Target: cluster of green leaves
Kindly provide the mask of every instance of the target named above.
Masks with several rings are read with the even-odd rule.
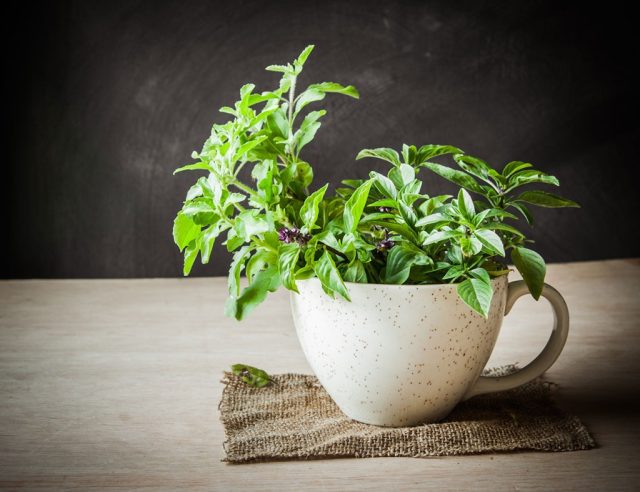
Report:
[[[516,189],[526,184],[537,183],[560,185],[556,178],[533,168],[531,164],[517,161],[508,163],[500,173],[484,161],[451,146],[428,145],[418,148],[404,145],[401,154],[390,148],[367,149],[360,152],[357,158],[374,157],[390,163],[392,167],[387,176],[375,172],[371,173],[378,194],[368,207],[382,207],[381,211],[368,213],[363,219],[362,223],[371,223],[393,233],[394,246],[384,259],[376,261],[380,272],[379,279],[385,283],[458,283],[457,291],[462,300],[479,313],[487,317],[493,293],[490,279],[508,273],[503,262],[509,252],[512,261],[523,277],[535,299],[539,298],[543,286],[546,267],[543,258],[536,252],[524,246],[526,239],[524,234],[513,225],[505,223],[505,219],[518,219],[507,209],[513,208],[522,214],[530,225],[534,222],[526,204],[547,207],[578,207],[574,201],[543,191],[527,191],[517,194]],[[457,196],[444,195],[431,197],[420,192],[423,182],[415,177],[423,167],[460,186]],[[429,161],[435,157],[450,154],[460,170]],[[470,194],[474,194],[478,197],[475,201]]]
[[[278,89],[257,94],[252,84],[244,85],[234,106],[220,109],[233,117],[229,122],[215,125],[201,152],[192,154],[197,161],[175,171],[195,170],[208,172],[192,186],[174,223],[174,240],[184,255],[184,275],[188,275],[199,253],[202,263],[208,263],[215,240],[224,233],[224,244],[234,255],[229,274],[229,298],[224,312],[240,320],[279,285],[297,292],[297,280],[317,276],[326,294],[350,299],[346,282],[401,284],[456,283],[459,296],[474,310],[487,317],[493,293],[491,278],[508,273],[505,262],[508,255],[522,274],[534,298],[539,299],[546,271],[543,258],[525,245],[525,235],[513,224],[519,212],[531,225],[533,221],[529,206],[559,207],[578,206],[574,202],[542,190],[517,191],[521,186],[538,183],[558,186],[558,179],[535,169],[531,164],[517,161],[508,163],[501,172],[458,148],[445,145],[403,146],[401,153],[389,148],[365,149],[356,158],[374,157],[391,164],[387,175],[372,171],[367,180],[348,180],[329,197],[327,184],[311,192],[313,167],[301,158],[301,150],[315,137],[325,110],[309,110],[308,105],[321,101],[330,92],[358,98],[356,88],[331,82],[312,84],[296,96],[296,82],[313,47],[309,45],[292,64],[269,66],[267,70],[282,73]],[[417,176],[424,168],[460,186],[457,196],[445,195],[430,196],[422,190],[423,181]],[[431,159],[451,156],[458,168],[445,166]],[[242,169],[247,166],[251,179],[243,179]],[[248,285],[242,289],[241,276],[244,271]]]
[[[244,85],[240,91],[240,98],[233,107],[223,107],[220,111],[233,117],[224,124],[215,124],[201,151],[191,154],[197,162],[183,166],[175,171],[205,171],[207,175],[199,178],[189,190],[182,208],[177,214],[173,228],[174,241],[184,254],[184,275],[188,275],[199,253],[202,263],[209,263],[215,241],[224,233],[224,245],[234,255],[229,274],[229,300],[226,305],[226,314],[240,319],[282,283],[289,288],[295,288],[295,279],[286,268],[297,263],[299,251],[279,240],[278,230],[302,227],[305,234],[323,226],[337,211],[335,202],[324,200],[326,186],[309,195],[309,190],[313,177],[312,167],[299,156],[302,149],[314,138],[326,110],[309,111],[309,105],[323,100],[328,93],[338,93],[358,99],[359,95],[355,87],[326,82],[311,85],[296,95],[296,82],[314,46],[308,46],[292,64],[268,66],[266,70],[282,73],[277,89],[257,94],[253,84]],[[321,253],[319,246],[317,258],[307,254],[310,275],[316,272],[323,276],[335,277],[330,256]],[[243,270],[250,284],[242,290],[240,278]],[[250,171],[251,180],[243,179],[245,165]]]

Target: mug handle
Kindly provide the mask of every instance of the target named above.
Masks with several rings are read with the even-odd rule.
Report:
[[[485,376],[480,376],[476,383],[465,396],[463,400],[482,394],[509,390],[515,388],[531,381],[542,375],[556,361],[564,347],[568,335],[569,323],[569,314],[566,302],[560,293],[554,288],[545,283],[541,295],[549,301],[553,309],[554,317],[554,327],[548,342],[540,354],[526,366],[509,375],[497,377]],[[505,316],[509,313],[516,300],[524,295],[529,294],[528,288],[523,280],[519,280],[509,283],[505,308]]]

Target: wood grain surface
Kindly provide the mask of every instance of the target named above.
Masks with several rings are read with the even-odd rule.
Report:
[[[557,400],[563,408],[580,416],[601,446],[596,450],[566,453],[521,453],[423,459],[400,458],[350,459],[229,465],[222,462],[224,434],[218,416],[221,372],[235,362],[249,363],[273,372],[311,372],[296,341],[286,291],[277,292],[243,324],[222,317],[226,281],[222,278],[131,280],[0,281],[0,490],[180,489],[207,490],[486,490],[637,490],[640,483],[639,423],[640,339],[640,260],[614,260],[610,261],[550,265],[547,280],[564,294],[571,312],[571,331],[564,353],[548,373],[548,378],[558,383]],[[545,344],[552,320],[549,305],[522,298],[506,320],[490,365],[530,361]]]

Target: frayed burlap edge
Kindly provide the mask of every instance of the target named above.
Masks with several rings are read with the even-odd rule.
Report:
[[[539,379],[514,390],[478,396],[459,404],[450,415],[441,422],[410,427],[393,428],[372,426],[351,420],[341,412],[314,376],[298,374],[272,375],[272,381],[266,388],[252,388],[231,373],[225,372],[223,380],[224,387],[219,409],[226,436],[223,444],[226,454],[224,461],[232,463],[263,461],[357,457],[424,457],[522,451],[542,451],[551,452],[585,450],[597,447],[596,443],[580,420],[560,410],[552,401],[551,394],[555,384]],[[514,371],[514,365],[485,371],[486,375],[503,375]]]

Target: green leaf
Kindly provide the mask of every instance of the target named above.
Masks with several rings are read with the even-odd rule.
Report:
[[[218,224],[215,224],[210,226],[204,231],[200,238],[201,261],[203,265],[209,262],[211,253],[216,239],[220,233],[221,230]]]
[[[436,243],[441,242],[454,237],[459,237],[462,233],[458,231],[452,230],[445,230],[443,231],[437,231],[430,234],[424,242],[423,245],[435,244]]]
[[[295,271],[300,252],[300,245],[296,243],[291,243],[289,244],[282,244],[279,248],[278,255],[279,253],[278,264],[279,272],[282,285],[286,288],[293,291],[298,292],[297,286],[295,282]]]
[[[494,254],[498,254],[502,256],[506,256],[505,255],[504,247],[502,241],[498,235],[490,229],[486,229],[475,230],[474,235],[482,244],[488,251]]]
[[[409,164],[414,164],[416,159],[417,153],[417,148],[413,145],[410,146],[406,144],[403,144],[402,149],[402,158],[404,159],[404,163]]]
[[[473,201],[470,195],[463,189],[459,190],[457,203],[458,207],[464,218],[470,221],[475,214],[475,209]]]
[[[268,221],[264,215],[259,213],[257,210],[247,210],[237,215],[235,219],[234,228],[238,236],[247,241],[251,240],[251,236],[256,236],[269,231],[271,227]]]
[[[516,198],[516,200],[543,207],[553,208],[570,207],[580,207],[580,205],[573,201],[544,191],[525,191]]]
[[[397,203],[395,200],[386,198],[384,199],[377,200],[368,204],[369,207],[382,207],[397,208]],[[361,221],[365,221],[365,218],[362,218]],[[367,215],[367,220],[369,216],[370,215]]]
[[[205,198],[199,198],[184,204],[182,211],[183,214],[191,219],[195,223],[201,225],[206,225],[217,222],[218,218],[210,200]]]
[[[351,85],[347,86],[332,82],[325,82],[321,83],[313,84],[308,87],[309,89],[321,91],[327,93],[337,93],[346,95],[356,99],[360,98],[359,97],[359,93],[355,87]]]
[[[300,210],[300,218],[308,231],[311,231],[316,223],[319,212],[319,205],[323,198],[328,187],[328,183],[324,186],[307,197],[304,202]]]
[[[267,126],[271,134],[275,136],[283,138],[287,138],[289,133],[289,124],[288,119],[285,112],[283,108],[279,108],[267,117]]]
[[[397,188],[402,189],[408,184],[414,181],[416,172],[412,166],[405,164],[401,164],[401,165],[392,169],[389,173],[389,178],[394,184]]]
[[[344,274],[344,280],[348,282],[361,283],[367,283],[368,281],[367,275],[364,266],[362,262],[356,258],[349,265]]]
[[[396,166],[400,166],[401,163],[399,155],[394,149],[388,148],[377,148],[373,149],[364,149],[359,152],[356,157],[356,160],[359,160],[363,158],[370,157],[377,158],[388,162]]]
[[[263,370],[244,364],[235,364],[231,366],[233,374],[240,377],[242,381],[251,386],[259,388],[263,387],[269,384],[270,380],[270,376]]]
[[[484,282],[489,285],[491,285],[491,280],[489,275],[487,271],[483,268],[475,268],[469,272],[472,276]]]
[[[375,220],[370,222],[371,224],[379,226],[387,229],[393,232],[402,236],[408,240],[414,242],[418,242],[418,236],[410,227],[405,224]]]
[[[403,219],[405,223],[412,227],[416,224],[417,220],[417,216],[412,208],[403,201],[398,201],[398,208]]]
[[[245,274],[250,283],[252,281],[256,274],[270,265],[278,262],[278,255],[271,250],[263,249],[258,249],[249,259],[246,263]],[[277,246],[279,248],[280,241]]]
[[[500,230],[512,233],[521,238],[525,237],[523,233],[513,227],[506,224],[497,222],[492,222],[494,223],[489,223],[483,226],[483,229]]]
[[[524,205],[525,204],[512,202],[508,205],[517,209],[523,216],[529,225],[532,225],[534,222],[533,218],[528,208]]]
[[[324,99],[326,95],[325,93],[319,90],[313,89],[307,89],[298,96],[297,101],[295,106],[295,110],[294,114],[296,115],[309,104],[313,102],[319,101]]]
[[[455,281],[458,278],[465,273],[465,267],[461,265],[454,265],[450,267],[442,278],[444,280],[451,280]]]
[[[514,264],[522,276],[530,292],[534,299],[538,300],[541,294],[543,288],[546,271],[546,266],[543,258],[536,251],[521,247],[516,247],[511,252],[511,257]]]
[[[532,167],[532,164],[520,161],[513,161],[506,164],[501,174],[506,178],[510,177],[513,174],[519,171]]]
[[[244,155],[249,152],[254,148],[268,138],[264,134],[263,136],[259,136],[252,139],[243,144],[236,152],[234,156],[234,161],[240,159]]]
[[[388,254],[384,275],[384,283],[389,284],[404,284],[409,277],[411,268],[415,262],[416,256],[415,252],[407,248],[403,248],[403,243],[400,243],[392,248]]]
[[[291,71],[293,67],[290,65],[270,65],[264,69],[268,71],[285,73],[288,71]]]
[[[202,170],[213,171],[212,167],[204,162],[200,162],[198,163],[197,163],[186,165],[176,169],[173,173],[173,175],[174,175],[181,172],[189,170]]]
[[[193,222],[189,217],[180,212],[179,212],[174,220],[173,229],[173,237],[175,243],[181,251],[199,235],[201,227]]]
[[[463,153],[463,151],[459,148],[447,145],[435,145],[431,144],[422,146],[417,152],[415,160],[416,165],[421,165],[427,160],[439,156],[448,154]]]
[[[228,290],[230,295],[234,297],[238,296],[240,292],[240,276],[246,262],[248,256],[251,252],[251,248],[249,246],[245,246],[235,252],[229,269],[228,282]]]
[[[355,232],[357,228],[361,216],[364,209],[373,180],[367,180],[355,190],[347,202],[346,202],[343,214],[344,227],[346,232]]]
[[[315,46],[313,45],[309,45],[304,48],[304,49],[294,62],[293,62],[296,69],[298,74],[302,69],[302,68]]]
[[[458,240],[463,253],[466,256],[473,256],[479,253],[482,249],[482,243],[474,236],[469,237],[462,235]]]
[[[441,213],[433,213],[435,214],[428,215],[418,220],[415,225],[417,227],[422,227],[435,224],[438,224],[451,222],[451,218]]]
[[[370,173],[370,177],[374,179],[375,186],[384,196],[395,200],[397,196],[397,191],[396,187],[392,181],[387,177],[377,172],[373,171]]]
[[[485,318],[488,318],[489,311],[493,294],[493,290],[490,284],[488,284],[482,280],[476,278],[472,278],[464,281],[458,285],[457,292],[460,298],[472,309],[477,312]]]
[[[396,169],[400,174],[402,180],[402,184],[406,186],[410,183],[415,180],[415,176],[416,174],[415,169],[411,166],[406,164],[402,164]],[[391,171],[396,171],[395,169]]]
[[[557,178],[549,175],[540,171],[528,169],[514,173],[508,180],[509,188],[505,191],[509,191],[515,188],[526,184],[539,182],[556,186],[559,186],[559,182]]]
[[[347,290],[333,259],[328,251],[325,250],[322,256],[314,263],[314,270],[325,291],[332,296],[335,291],[342,296],[345,300],[350,300]]]
[[[233,316],[238,320],[241,320],[266,298],[267,294],[276,290],[280,284],[280,279],[277,266],[273,265],[256,274],[251,284],[243,290],[241,295],[237,299],[232,296],[229,298],[225,306],[225,314]]]
[[[198,253],[199,249],[198,245],[198,241],[194,239],[188,245],[184,252],[184,256],[183,275],[187,276],[189,275]]]
[[[300,127],[296,132],[294,136],[295,143],[297,154],[307,144],[312,141],[321,125],[317,120],[326,114],[326,111],[323,110],[319,111],[313,111],[307,114]]]
[[[468,190],[478,193],[483,194],[483,191],[479,184],[467,173],[453,169],[434,163],[424,163],[422,166],[427,168],[442,177]]]
[[[469,155],[461,154],[456,154],[454,157],[455,162],[465,171],[469,173],[477,176],[483,179],[488,178],[489,172],[491,168],[486,162],[478,158]]]

